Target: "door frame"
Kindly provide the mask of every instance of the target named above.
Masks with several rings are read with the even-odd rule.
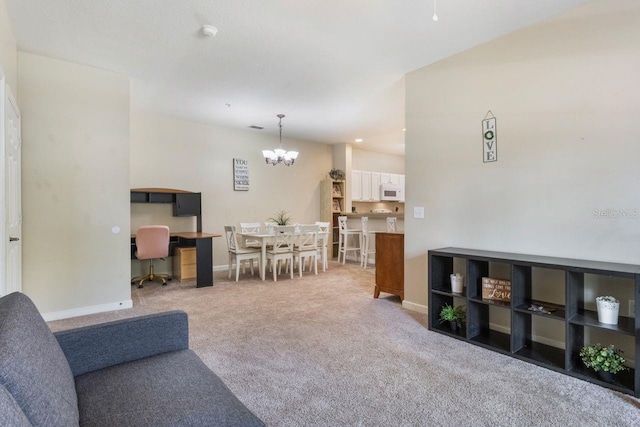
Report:
[[[0,273],[0,296],[5,295],[7,286],[6,279],[6,259],[7,241],[8,237],[6,233],[5,179],[5,103],[5,96],[6,76],[0,64],[0,176],[2,180],[2,185],[0,185]]]

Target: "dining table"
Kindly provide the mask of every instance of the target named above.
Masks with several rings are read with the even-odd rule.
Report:
[[[261,279],[264,281],[266,277],[266,249],[269,244],[272,244],[275,238],[275,234],[271,233],[241,232],[237,232],[237,236],[241,236],[242,246],[247,247],[247,240],[251,243],[259,243],[261,246],[260,274]],[[324,268],[327,268],[327,248],[326,241],[328,237],[328,232],[318,232],[318,240],[322,242]]]

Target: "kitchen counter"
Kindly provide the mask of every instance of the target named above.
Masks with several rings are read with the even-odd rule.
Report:
[[[367,217],[371,219],[384,219],[388,217],[395,217],[399,220],[404,220],[404,212],[377,213],[367,212],[361,212],[363,213],[357,212],[359,213],[347,213],[345,214],[349,219],[354,218],[358,218]]]

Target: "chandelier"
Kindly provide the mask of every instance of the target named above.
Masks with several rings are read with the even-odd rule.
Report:
[[[285,151],[282,147],[282,126],[281,122],[285,115],[283,114],[278,114],[277,116],[279,119],[279,124],[280,144],[279,148],[273,150],[263,150],[262,154],[267,164],[276,165],[279,163],[282,163],[288,166],[292,165],[295,161],[299,153],[296,151]]]

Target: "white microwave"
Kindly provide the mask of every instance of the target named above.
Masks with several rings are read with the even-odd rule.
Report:
[[[385,201],[398,201],[403,200],[402,194],[402,190],[400,186],[393,184],[380,184],[380,200]]]

